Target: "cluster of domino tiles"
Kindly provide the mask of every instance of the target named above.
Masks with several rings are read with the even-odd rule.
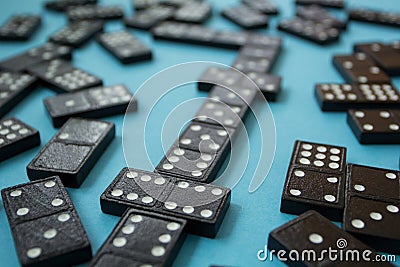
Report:
[[[79,187],[92,168],[114,137],[115,131],[113,123],[85,119],[71,118],[64,125],[56,135],[43,148],[27,167],[28,177],[32,182],[3,189],[2,194],[3,202],[9,222],[19,260],[23,266],[69,266],[89,261],[92,257],[91,246],[67,192],[64,186]],[[1,127],[0,133],[10,140],[0,144],[1,155],[10,156],[40,144],[39,132],[15,118],[0,121]]]
[[[346,147],[300,141],[296,141],[288,170],[281,201],[281,212],[299,215],[299,217],[270,232],[268,247],[270,250],[289,249],[305,249],[312,245],[318,251],[330,245],[332,240],[328,237],[333,234],[325,227],[333,227],[335,232],[341,232],[342,238],[350,233],[353,237],[346,239],[350,243],[358,243],[353,249],[369,248],[388,253],[399,254],[400,234],[396,228],[400,221],[400,172],[396,170],[391,170],[355,164],[346,164]],[[298,231],[299,225],[310,216],[323,218],[319,224],[309,224],[305,232],[310,234],[293,243],[285,241],[285,232],[290,233],[292,227]],[[340,230],[326,219],[343,222],[343,230]]]
[[[39,81],[57,92],[68,92],[54,97],[54,102],[61,101],[57,111],[64,110],[62,121],[54,122],[56,116],[52,115],[54,126],[64,126],[32,161],[27,168],[29,179],[41,181],[50,175],[57,174],[66,186],[78,187],[82,182],[99,156],[112,138],[114,130],[107,129],[102,140],[88,140],[87,136],[78,134],[78,136],[67,130],[72,125],[87,122],[91,124],[103,123],[92,120],[82,120],[72,119],[67,121],[69,117],[95,116],[93,112],[99,113],[96,117],[105,117],[105,110],[99,109],[92,110],[79,96],[87,93],[87,101],[98,106],[104,106],[102,95],[121,95],[121,86],[116,86],[91,89],[90,87],[103,84],[101,79],[74,67],[68,61],[72,56],[71,49],[63,44],[67,43],[76,46],[81,45],[85,36],[80,32],[81,40],[75,39],[58,40],[59,45],[49,43],[5,60],[0,63],[2,69],[14,71],[27,71],[37,77]],[[169,184],[164,193],[168,196],[164,210],[158,213],[168,213],[177,219],[181,217],[188,221],[188,231],[197,234],[211,237],[215,236],[229,205],[230,197],[230,190],[192,181],[184,181],[188,177],[178,175],[178,181],[174,178]],[[208,161],[213,160],[218,154],[218,164],[214,163],[210,166],[214,173],[203,181],[211,181],[229,150],[230,136],[234,134],[234,128],[239,125],[236,112],[242,119],[247,111],[247,104],[253,100],[255,93],[248,93],[249,89],[244,89],[242,93],[247,102],[240,102],[240,97],[234,97],[230,94],[227,99],[217,99],[228,104],[234,103],[232,110],[216,102],[217,97],[205,104],[206,111],[198,116],[198,121],[188,129],[195,131],[207,131],[197,136],[184,136],[179,144],[179,155],[192,152],[197,156],[197,150],[192,150],[193,141],[199,138],[200,152],[204,148],[206,152],[201,155],[201,159]],[[54,259],[47,257],[47,247],[33,247],[24,255],[19,255],[21,262],[25,265],[25,255],[38,265],[48,262],[52,264],[62,262],[68,251],[64,249],[53,255]],[[31,136],[22,138],[25,142],[29,142],[33,145],[39,145],[38,131],[32,131]],[[58,153],[65,155],[72,154],[80,159],[77,164],[67,161],[61,161]],[[220,125],[207,118],[209,111],[211,116],[222,117],[222,124],[228,127],[225,131]],[[122,106],[126,107],[128,101],[126,95],[131,96],[129,91],[124,90],[123,95],[117,99],[124,102]],[[190,190],[196,193],[196,201],[185,198],[186,190]],[[51,229],[44,233],[45,238],[53,239],[56,232]],[[15,245],[18,252],[26,244],[16,241]],[[142,198],[144,204],[152,204],[151,197]],[[81,255],[75,258],[76,262],[86,261],[89,256],[82,260]],[[29,188],[32,184],[41,183],[34,181],[28,184],[19,186]],[[200,169],[204,169],[204,161],[196,164]],[[34,88],[37,83],[31,86],[23,89],[27,92]],[[134,200],[136,196],[132,192],[127,199]],[[196,170],[193,177],[197,179],[198,174],[204,172]],[[120,105],[120,101],[113,101],[115,97],[111,97],[110,101]],[[15,85],[11,83],[11,89],[19,85],[18,79]],[[63,205],[58,198],[54,205]],[[79,92],[73,92],[87,87],[90,89]],[[88,29],[86,35],[93,34],[93,30]],[[76,76],[83,77],[85,81],[78,80]],[[33,82],[37,81],[35,77],[31,76]],[[176,183],[176,189],[170,183]],[[164,256],[157,252],[157,257]],[[26,192],[32,195],[36,192]],[[10,219],[10,225],[15,223]],[[5,149],[11,148],[7,145]],[[88,150],[90,146],[94,147]]]
[[[394,76],[400,74],[400,54],[395,44],[387,44],[375,42],[373,43],[362,43],[354,45],[354,54],[348,55],[337,55],[333,57],[333,64],[348,84],[326,83],[316,84],[315,89],[315,95],[319,105],[323,111],[347,111],[347,122],[356,137],[361,144],[398,144],[400,141],[400,94],[398,90],[391,82],[390,76]]]
[[[123,216],[120,222],[128,220],[125,213],[132,209],[164,215],[184,220],[186,224],[185,232],[208,237],[215,237],[222,222],[230,203],[230,189],[207,184],[215,179],[219,169],[230,149],[231,141],[240,124],[256,95],[255,91],[250,94],[248,87],[235,87],[231,92],[226,89],[213,85],[224,81],[225,76],[221,77],[217,76],[216,80],[209,80],[205,87],[210,87],[210,98],[206,100],[195,117],[164,157],[153,173],[136,169],[124,168],[100,197],[102,212]],[[93,266],[101,266],[102,251],[109,247],[114,247],[113,258],[118,256],[127,260],[128,255],[123,250],[133,241],[129,239],[117,244],[109,240],[119,232],[118,225],[95,257]],[[175,255],[169,256],[162,253],[163,261],[172,260]],[[146,252],[155,257],[154,246]],[[128,258],[135,261],[140,259],[136,256]],[[199,90],[205,84],[199,82]],[[214,90],[225,90],[216,94]],[[167,249],[163,246],[162,252]]]

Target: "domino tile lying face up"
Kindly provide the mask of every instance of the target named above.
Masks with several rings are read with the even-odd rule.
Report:
[[[209,237],[215,237],[229,206],[230,200],[230,189],[188,180],[186,179],[174,178],[156,173],[134,169],[124,168],[121,171],[110,185],[103,193],[100,198],[101,207],[103,212],[120,216],[128,209],[131,208],[153,212],[181,219],[187,220],[187,232],[198,235]]]
[[[6,211],[18,257],[22,266],[36,267],[47,266],[69,266],[79,264],[84,262],[90,260],[92,256],[90,244],[79,218],[71,201],[60,179],[56,175],[42,180],[19,185],[1,190],[4,207]]]

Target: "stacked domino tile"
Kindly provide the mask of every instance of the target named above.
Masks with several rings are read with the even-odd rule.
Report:
[[[400,245],[400,234],[396,227],[399,223],[400,203],[400,172],[396,170],[391,170],[355,164],[346,164],[346,148],[335,145],[296,141],[287,174],[281,200],[281,212],[299,215],[299,217],[277,228],[270,233],[268,241],[268,249],[275,252],[282,250],[288,252],[294,249],[301,251],[311,248],[318,253],[325,249],[337,247],[345,252],[350,249],[356,249],[360,251],[368,249],[376,256],[374,249],[384,252],[398,254]],[[286,262],[290,265],[301,264],[309,266],[317,266],[321,263],[321,259],[308,259]],[[322,261],[335,265],[340,264],[340,260],[335,260],[324,257]],[[343,231],[331,223],[328,219],[343,222]],[[338,247],[337,243],[339,238],[346,239],[346,246]],[[291,238],[296,231],[296,239]],[[382,263],[386,266],[392,266],[388,263]],[[350,266],[356,265],[349,262]]]
[[[365,144],[400,144],[400,94],[398,90],[391,82],[390,76],[395,76],[400,74],[400,52],[394,48],[392,44],[386,44],[378,42],[372,43],[360,43],[354,45],[354,54],[346,55],[337,55],[333,57],[333,64],[338,71],[343,77],[347,83],[343,84],[332,83],[318,84],[315,87],[315,95],[320,106],[323,111],[347,111],[347,121],[354,134],[360,143]]]

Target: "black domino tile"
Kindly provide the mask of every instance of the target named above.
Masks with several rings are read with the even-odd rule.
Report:
[[[378,254],[377,252],[348,233],[344,231],[315,211],[309,211],[302,214],[298,217],[278,227],[270,232],[268,239],[268,249],[275,254],[282,250],[284,253],[279,254],[288,260],[283,262],[290,266],[360,266],[360,264],[367,266],[394,266],[387,262],[378,262],[380,263],[368,262],[362,257],[361,253],[368,250],[370,252],[367,257],[371,260],[375,258]],[[297,261],[294,257],[289,257],[289,252],[295,250],[301,255],[309,251],[314,251],[317,256],[314,258],[305,256],[302,260],[299,256]],[[349,256],[349,261],[340,260],[339,254],[346,255],[350,255],[354,250],[358,250],[360,254],[359,260],[351,260],[351,256]],[[333,254],[339,257],[330,257],[329,253],[326,253],[329,249],[334,250]]]
[[[7,159],[25,151],[36,146],[40,145],[40,135],[38,131],[30,126],[15,118],[8,118],[0,120],[0,161]]]
[[[180,148],[203,152],[209,154],[215,154],[217,153],[225,155],[230,151],[231,146],[231,142],[235,135],[235,131],[229,128],[225,128],[221,126],[212,125],[199,122],[191,122],[185,130],[179,137],[178,144]]]
[[[44,62],[28,67],[28,72],[37,77],[38,77],[43,84],[53,90],[60,93],[71,92],[89,88],[102,85],[102,80],[98,77],[88,72],[75,67],[68,62],[64,60],[58,59],[53,60]]]
[[[251,8],[256,10],[264,14],[269,15],[275,15],[279,13],[279,9],[278,9],[277,5],[270,0],[242,0],[242,3],[250,7]]]
[[[282,40],[280,37],[254,33],[250,32],[249,34],[248,32],[247,38],[245,44],[248,45],[257,45],[274,47],[279,51],[282,45]]]
[[[298,215],[309,210],[316,210],[328,218],[335,221],[341,221],[343,215],[345,192],[346,148],[338,146],[297,140],[294,145],[291,160],[288,169],[282,195],[280,208],[281,212]]]
[[[51,10],[60,12],[64,12],[65,11],[69,8],[75,6],[87,5],[91,4],[95,4],[99,1],[95,0],[53,0],[45,2],[45,8]]]
[[[128,27],[130,27],[144,30],[148,30],[150,29],[159,23],[165,20],[172,18],[175,13],[175,9],[173,7],[161,5],[154,5],[156,6],[151,6],[143,10],[137,12],[131,17],[124,18],[124,24]]]
[[[173,17],[172,18],[177,21],[191,23],[198,23],[200,24],[205,22],[211,17],[212,13],[212,7],[209,3],[205,2],[197,1],[189,1],[188,3],[182,6],[176,10]]]
[[[75,47],[79,47],[83,45],[87,42],[96,34],[103,30],[104,22],[100,21],[75,21],[50,36],[49,40],[52,42],[64,45]]]
[[[227,88],[220,86],[214,86],[209,93],[208,98],[217,102],[221,102],[231,106],[250,106],[254,100],[256,96],[257,92],[255,86],[251,87],[251,85],[247,87],[236,86]]]
[[[294,2],[298,5],[317,5],[325,7],[334,8],[338,8],[340,9],[345,7],[345,1],[343,0],[297,0]]]
[[[44,61],[51,60],[56,58],[60,58],[68,60],[72,58],[72,48],[67,46],[50,43],[43,44],[44,45],[30,49],[26,52],[13,56],[2,61],[0,61],[0,69],[5,70],[17,72],[21,72],[27,70],[27,68],[33,65],[40,63]]]
[[[398,230],[398,226],[400,223],[400,218],[399,214],[400,210],[400,201],[391,200],[373,199],[350,194],[347,199],[343,222],[343,229],[362,241],[379,251],[396,254],[400,254],[400,233]]]
[[[338,41],[340,36],[340,31],[337,29],[315,21],[304,19],[299,17],[295,17],[290,19],[286,19],[282,21],[278,24],[278,29],[296,36],[313,42],[322,45],[333,43]]]
[[[34,77],[30,75],[17,73],[6,71],[0,71],[0,117],[4,116],[8,112],[21,101],[31,92],[36,88],[38,80]]]
[[[400,144],[400,117],[397,110],[391,109],[349,109],[347,115],[347,122],[356,137],[361,144]]]
[[[127,31],[118,31],[112,32],[102,33],[98,35],[98,41],[101,45],[121,62],[121,63],[126,64],[142,61],[152,60],[152,52],[150,48],[130,33]]]
[[[281,86],[282,78],[279,76],[271,74],[260,73],[256,72],[249,72],[245,74],[255,83],[255,84],[261,92],[267,101],[276,101],[278,98],[278,96],[281,91]],[[255,86],[253,84],[249,85],[249,81],[245,77],[242,81],[242,85],[246,87],[246,86],[251,88]]]
[[[194,120],[211,124],[218,125],[223,125],[224,127],[237,128],[244,123],[241,121],[244,120],[247,114],[249,109],[247,105],[243,106],[231,106],[224,103],[214,101],[210,99],[205,101],[196,115]]]
[[[345,84],[328,83],[324,84],[315,84],[315,95],[320,106],[323,111],[345,111],[349,109],[364,108],[394,108],[400,105],[400,94],[397,89],[391,84]]]
[[[241,73],[232,69],[228,69],[213,67],[211,67],[206,69],[198,79],[198,90],[203,91],[209,92],[214,86],[214,85],[218,85],[230,88],[234,86],[235,84],[239,83],[243,76]]]
[[[243,56],[249,57],[260,58],[265,58],[271,61],[272,65],[274,63],[279,54],[280,50],[280,46],[272,44],[260,45],[250,44],[246,44],[239,50],[239,54]]]
[[[129,208],[134,208],[139,210],[143,210],[187,220],[187,224],[186,231],[189,233],[209,237],[215,237],[226,213],[230,202],[230,189],[212,185],[183,179],[171,178],[155,173],[132,169],[124,168],[103,193],[100,198],[101,207],[103,212],[120,216]],[[161,192],[161,196],[156,198],[148,196],[141,197],[142,190],[131,192],[132,188],[137,188],[137,181],[144,181],[149,183],[150,189],[152,184],[159,184],[169,183],[165,190]],[[149,203],[155,201],[154,205],[149,207]],[[127,188],[126,183],[132,184]]]
[[[35,32],[39,27],[41,23],[41,16],[25,14],[27,15],[14,15],[9,18],[4,24],[0,26],[0,41],[25,41],[29,39]]]
[[[72,187],[79,187],[103,153],[115,135],[115,127],[113,123],[84,119],[70,118],[52,139],[47,143],[33,160],[27,165],[27,173],[30,180],[38,180],[53,175],[59,175],[65,186]]]
[[[95,267],[100,267],[113,266],[118,263],[122,266],[171,266],[181,247],[186,237],[185,229],[186,225],[186,221],[181,219],[150,212],[142,211],[134,209],[129,209],[123,216],[106,240],[92,261],[90,266]]]
[[[192,150],[175,145],[174,144],[167,152],[155,169],[155,171],[163,175],[183,178],[206,183],[212,182],[216,177],[225,159],[226,153],[220,152],[222,153],[215,153],[215,151],[203,152]]]
[[[291,165],[296,167],[310,169],[319,172],[327,173],[340,174],[344,173],[346,166],[346,153],[347,149],[341,146],[325,144],[302,141],[297,140],[295,143],[292,155],[291,161]]]
[[[110,20],[121,19],[124,15],[121,7],[114,5],[107,6],[93,5],[84,5],[80,6],[75,6],[68,8],[67,12],[67,16],[70,21],[77,20]]]
[[[159,4],[160,4],[160,0],[133,0],[135,1],[131,1],[133,6],[134,10],[138,11],[148,9]]]
[[[215,46],[214,42],[217,35],[217,31],[200,25],[189,23],[177,22],[171,21],[167,21],[161,23],[153,28],[152,29],[152,34],[154,39],[161,40],[173,41],[181,43],[197,44],[198,45]]]
[[[333,65],[345,80],[350,83],[391,83],[390,77],[369,58],[366,54],[362,53],[356,53],[349,55],[335,55],[333,58]]]
[[[2,190],[1,194],[13,237],[18,257],[22,266],[36,267],[45,266],[69,266],[83,263],[90,260],[92,256],[90,244],[82,225],[68,194],[58,177],[54,176],[42,180],[19,185],[8,188]]]
[[[249,35],[248,32],[242,31],[239,32],[224,30],[217,32],[211,44],[211,46],[215,47],[219,47],[229,49],[238,49],[247,43]]]
[[[269,20],[268,16],[260,12],[245,5],[240,4],[235,6],[226,8],[222,10],[221,15],[229,20],[234,23],[245,29],[249,30],[254,29],[262,29],[268,27]]]
[[[185,33],[184,38],[181,39],[181,41],[190,44],[212,46],[213,42],[214,39],[217,34],[216,31],[210,28],[207,28],[203,26],[194,24],[190,24]]]
[[[296,15],[305,19],[307,19],[322,23],[331,27],[337,28],[340,29],[346,29],[347,27],[347,21],[341,20],[337,18],[331,14],[325,9],[317,5],[313,5],[309,6],[300,6],[296,8]]]
[[[177,8],[178,8],[184,5],[190,1],[184,0],[163,0],[162,3],[164,5],[171,6]],[[199,0],[194,0],[197,1]]]
[[[249,44],[245,44],[239,51],[238,56],[232,66],[240,71],[245,73],[252,72],[265,73],[270,71],[275,63],[280,52],[280,45],[270,44],[263,45]]]
[[[151,29],[152,34],[154,39],[163,40],[175,41],[180,42],[184,37],[188,29],[189,25],[189,24],[179,22],[175,22],[165,21],[167,22],[163,22]]]
[[[345,192],[345,178],[344,174],[332,174],[315,171],[299,167],[293,167],[288,171],[281,200],[281,206],[280,211],[286,213],[294,214],[298,215],[309,210],[314,210],[319,212],[326,217],[335,221],[341,221],[343,215]]]
[[[385,199],[400,200],[400,172],[397,170],[393,170],[380,168],[369,166],[354,164],[347,164],[347,184],[346,191],[353,194],[356,194],[362,197]]]
[[[375,43],[370,43],[354,44],[354,52],[361,52],[366,54],[374,60],[378,66],[382,68],[387,74],[395,76],[396,75],[400,75],[400,53],[395,49],[389,45],[381,44],[383,43],[373,42]]]
[[[267,72],[272,68],[272,63],[268,58],[258,57],[252,57],[239,54],[239,55],[234,62],[233,61],[232,67],[240,71],[245,73],[250,72],[266,73]]]
[[[381,24],[383,25],[396,27],[400,27],[400,13],[398,13],[387,11],[383,11],[361,8],[355,8],[348,10],[349,18],[352,20],[377,24]]]
[[[77,92],[62,94],[44,99],[45,106],[50,116],[55,127],[61,127],[70,117],[93,118],[98,118],[125,113],[129,104],[131,112],[137,110],[137,102],[128,89],[123,85],[113,85],[115,86],[97,87]]]
[[[162,201],[165,197],[165,193],[172,183],[172,179],[168,177],[159,175],[158,173],[144,171],[136,169],[123,168],[119,174],[112,187],[106,193],[108,197],[123,201],[128,201],[133,204],[149,208],[156,208],[158,201]],[[121,215],[125,209],[123,206],[122,209],[113,210],[113,214],[118,211],[117,215]]]

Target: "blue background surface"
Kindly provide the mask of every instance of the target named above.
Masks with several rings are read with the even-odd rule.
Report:
[[[256,256],[258,250],[262,249],[271,230],[296,216],[279,213],[281,193],[294,141],[300,139],[346,146],[348,150],[348,162],[377,166],[392,169],[399,169],[400,146],[388,145],[360,145],[346,124],[345,113],[322,113],[313,95],[313,87],[316,82],[340,82],[344,81],[331,65],[331,55],[339,53],[351,53],[353,43],[374,40],[391,41],[400,39],[399,29],[356,22],[351,22],[347,31],[342,34],[340,42],[328,47],[322,47],[276,30],[277,20],[294,14],[294,4],[288,0],[282,0],[278,3],[281,13],[278,18],[273,15],[269,28],[260,32],[284,37],[283,51],[272,73],[283,76],[283,91],[277,102],[270,104],[275,119],[277,134],[275,159],[266,181],[255,193],[248,193],[249,177],[257,162],[256,158],[250,158],[249,167],[240,183],[233,189],[231,206],[216,238],[208,239],[189,235],[173,266],[206,266],[213,264],[235,266],[282,266],[281,262],[259,262]],[[74,52],[74,64],[103,78],[105,85],[124,83],[134,92],[150,76],[167,67],[180,63],[199,60],[214,61],[230,65],[236,56],[236,51],[166,42],[153,41],[149,33],[129,29],[140,39],[151,47],[154,53],[154,61],[124,66],[93,41]],[[88,235],[95,253],[118,221],[119,217],[103,214],[100,209],[99,196],[125,164],[122,146],[122,133],[123,115],[105,119],[116,123],[116,137],[79,189],[68,189]],[[49,35],[63,26],[67,22],[62,14],[46,11],[42,8],[41,1],[24,0],[2,1],[0,3],[0,24],[12,14],[25,12],[42,14],[43,23],[40,29],[29,42],[13,43],[0,42],[0,60],[43,43]],[[42,100],[55,93],[45,88],[38,88],[10,112],[8,116],[16,116],[39,130],[43,146],[56,133],[45,110]],[[25,167],[39,151],[39,147],[0,163],[0,188],[27,182]],[[17,266],[18,262],[4,210],[1,204],[0,211],[0,266]],[[214,17],[207,23],[211,28],[241,30],[217,14],[222,7],[239,2],[236,0],[214,1]],[[348,1],[349,6],[373,7],[400,12],[399,2],[395,0]],[[175,97],[175,101],[179,102],[195,97],[206,96],[191,85]],[[251,118],[246,122],[249,131],[251,148],[258,147],[259,138],[254,138],[258,133],[255,120]],[[132,13],[130,2],[126,0],[100,1],[105,4],[121,4],[128,15]],[[149,152],[154,163],[158,162],[162,155],[161,147],[152,145]],[[120,22],[107,23],[106,30],[115,30],[124,28]],[[151,117],[151,124],[163,124],[161,112]],[[145,169],[139,156],[135,167]],[[140,113],[140,103],[137,119],[145,119],[146,114]],[[400,78],[395,78],[393,83],[400,88]],[[241,145],[243,141],[237,139],[235,145]]]

